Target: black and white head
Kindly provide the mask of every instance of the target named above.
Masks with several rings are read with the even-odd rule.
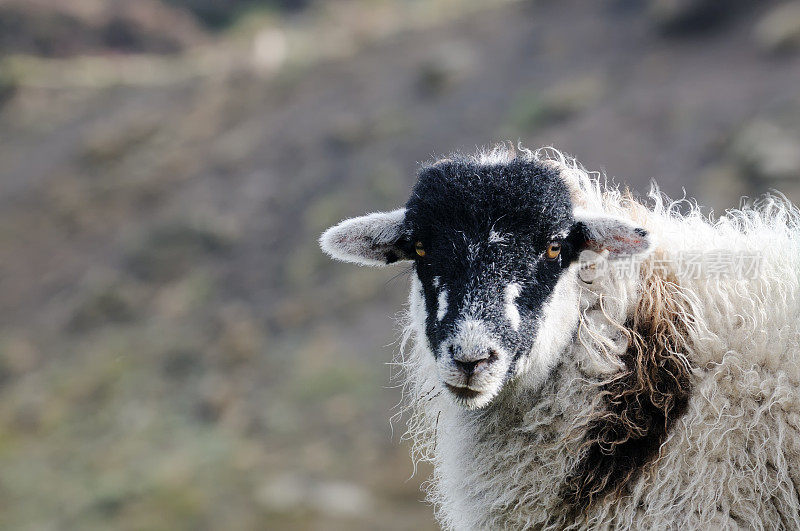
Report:
[[[646,253],[652,248],[647,230],[615,217],[583,215],[573,204],[571,190],[558,165],[529,156],[494,160],[458,156],[422,168],[407,204],[402,208],[346,220],[324,232],[320,240],[321,248],[335,259],[364,265],[381,266],[402,261],[413,263],[411,306],[417,313],[419,341],[426,344],[438,380],[460,406],[470,409],[488,406],[508,382],[523,379],[531,387],[541,386],[574,336],[580,318],[579,303],[580,292],[579,257],[584,249],[616,257]]]

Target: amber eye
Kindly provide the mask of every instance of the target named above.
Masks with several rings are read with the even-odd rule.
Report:
[[[546,257],[551,260],[557,259],[561,251],[561,244],[557,242],[551,242],[548,246],[546,253]]]
[[[419,241],[415,243],[415,250],[417,255],[421,257],[424,257],[426,253],[424,249],[423,243]]]

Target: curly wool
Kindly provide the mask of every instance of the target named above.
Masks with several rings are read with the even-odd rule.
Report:
[[[439,391],[433,359],[426,347],[417,280],[413,277],[401,351],[409,439],[415,460],[431,461],[435,467],[426,489],[442,527],[456,529],[501,528],[586,529],[800,528],[800,248],[800,212],[781,197],[768,197],[753,205],[729,211],[715,221],[704,217],[694,203],[667,201],[653,185],[647,204],[609,185],[554,149],[532,151],[498,148],[475,157],[483,164],[503,164],[516,157],[536,158],[557,166],[573,191],[573,201],[584,210],[627,218],[646,228],[659,244],[631,277],[608,275],[592,283],[581,283],[580,328],[543,389],[530,388],[523,375],[508,384],[492,405],[479,411],[464,411]],[[678,265],[686,252],[750,253],[761,258],[759,275],[699,275]],[[655,444],[652,458],[624,451],[629,442]]]

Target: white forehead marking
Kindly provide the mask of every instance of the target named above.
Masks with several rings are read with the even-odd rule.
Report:
[[[504,294],[505,308],[505,315],[510,322],[512,327],[515,331],[519,328],[521,320],[520,314],[515,302],[521,291],[521,286],[517,283],[511,283],[506,286]]]
[[[437,320],[440,321],[444,318],[448,310],[448,293],[446,289],[442,289],[442,290],[439,294],[438,299]]]
[[[439,276],[435,276],[437,277],[434,277],[432,283],[434,287],[435,288],[439,288],[441,280]]]
[[[507,243],[507,239],[506,235],[497,232],[492,230],[489,235],[489,240],[488,238],[489,243]]]
[[[477,242],[469,242],[467,248],[468,246],[468,258],[471,263],[474,263],[478,257],[480,248]]]

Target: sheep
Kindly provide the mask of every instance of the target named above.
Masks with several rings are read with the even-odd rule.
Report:
[[[695,202],[667,200],[654,185],[644,200],[614,186],[550,147],[535,151],[499,147],[473,155],[457,155],[423,166],[405,207],[346,220],[324,232],[320,247],[333,258],[363,265],[410,264],[411,284],[401,351],[408,430],[414,458],[432,461],[434,471],[426,492],[441,526],[451,529],[525,528],[546,529],[800,529],[800,212],[783,197],[770,196],[714,219],[704,216]]]

